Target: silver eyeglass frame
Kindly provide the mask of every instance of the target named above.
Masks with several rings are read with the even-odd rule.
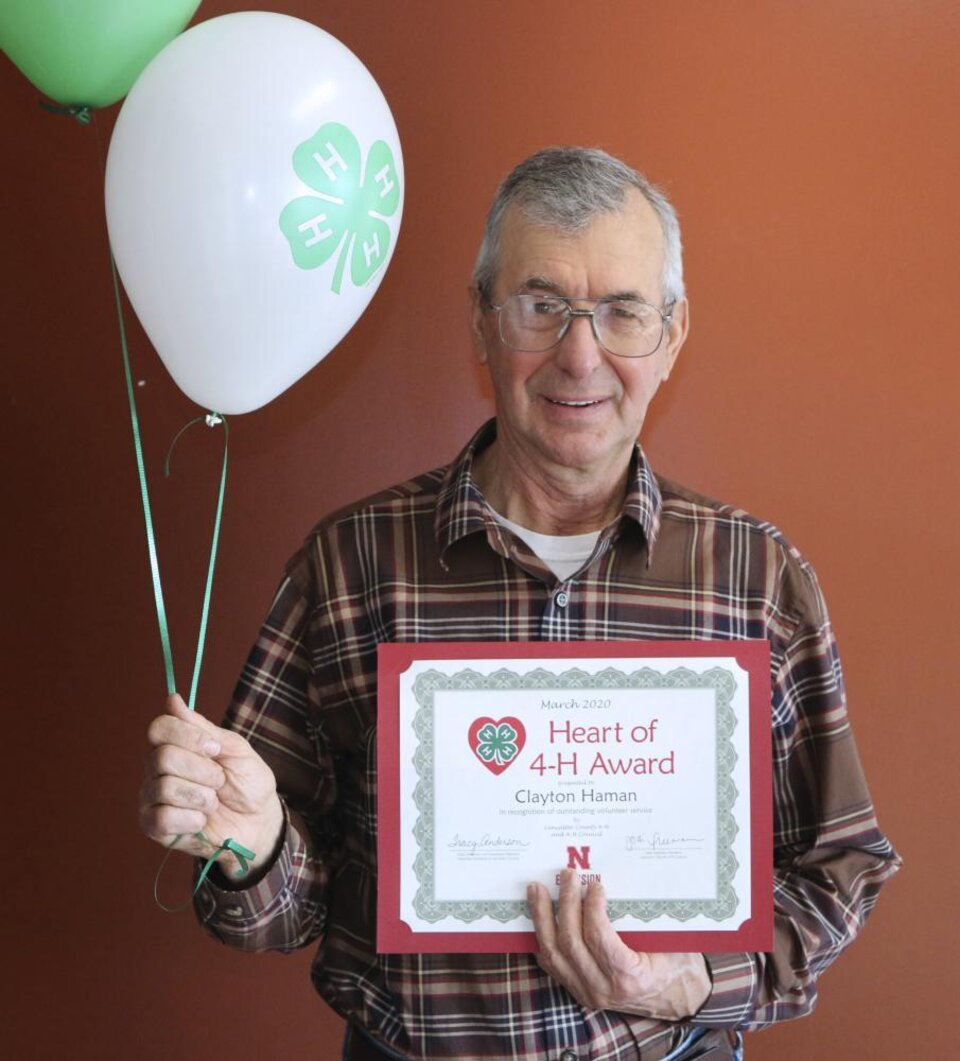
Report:
[[[651,356],[657,352],[662,345],[664,336],[673,318],[672,310],[676,303],[670,302],[662,309],[642,299],[628,299],[608,297],[593,299],[551,294],[538,295],[528,292],[519,292],[507,298],[547,298],[561,302],[565,305],[567,313],[565,320],[554,342],[548,346],[535,350],[526,350],[510,343],[504,338],[501,312],[507,302],[497,305],[481,294],[489,310],[497,311],[498,331],[502,344],[517,352],[545,352],[559,345],[567,334],[574,319],[579,317],[590,318],[591,331],[598,346],[611,356],[634,360]],[[659,340],[652,350],[644,354],[623,354],[612,351],[603,342],[598,333],[595,315],[600,306],[618,302],[631,302],[646,306],[655,311],[661,317],[661,332]],[[594,309],[573,308],[572,302],[594,302]]]

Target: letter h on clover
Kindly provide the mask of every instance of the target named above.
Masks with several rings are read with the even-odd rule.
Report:
[[[363,167],[361,147],[351,130],[342,124],[332,122],[323,124],[312,137],[297,146],[293,154],[293,166],[297,176],[318,194],[298,197],[287,204],[280,215],[280,227],[290,246],[295,264],[302,269],[314,269],[324,264],[339,250],[331,290],[339,295],[346,266],[349,260],[351,281],[356,287],[367,283],[386,260],[390,246],[391,232],[385,220],[396,212],[400,198],[400,180],[390,148],[383,140],[373,142]]]

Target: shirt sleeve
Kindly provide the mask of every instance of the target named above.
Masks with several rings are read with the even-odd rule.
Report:
[[[333,760],[316,726],[311,723],[316,695],[311,676],[309,633],[311,608],[309,575],[304,553],[292,560],[245,666],[223,725],[243,735],[274,771],[284,808],[284,833],[275,858],[254,880],[238,888],[230,887],[229,878],[214,869],[199,888],[194,902],[196,914],[207,931],[221,942],[246,951],[292,950],[316,939],[324,931],[326,889],[342,848],[331,822],[337,791]]]
[[[713,985],[711,996],[693,1019],[695,1024],[751,1028],[808,1014],[816,1003],[818,977],[855,938],[875,904],[881,885],[899,869],[900,859],[879,829],[849,722],[840,663],[827,612],[812,570],[803,562],[793,569],[791,607],[800,606],[800,616],[790,636],[773,658],[774,940],[772,953],[706,954]]]

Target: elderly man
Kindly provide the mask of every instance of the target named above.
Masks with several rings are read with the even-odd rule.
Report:
[[[689,329],[677,218],[664,196],[630,167],[598,150],[544,150],[519,165],[501,185],[488,218],[471,290],[473,342],[494,383],[496,411],[453,463],[326,517],[291,561],[221,728],[188,711],[177,697],[153,723],[140,817],[146,835],[202,857],[228,835],[257,853],[238,880],[234,855],[224,850],[197,894],[197,913],[211,935],[242,950],[292,949],[322,938],[312,971],[316,989],[349,1022],[345,1058],[649,1059],[740,1056],[740,1030],[806,1014],[815,1004],[819,974],[854,937],[898,860],[876,823],[846,716],[840,668],[826,611],[812,569],[771,525],[655,476],[636,443],[648,406],[676,361]],[[771,711],[775,813],[775,943],[772,953],[638,954],[623,943],[608,921],[601,887],[585,891],[565,872],[556,911],[542,885],[528,890],[540,954],[377,954],[374,937],[376,893],[376,648],[379,641],[686,639],[768,639],[773,667]]]

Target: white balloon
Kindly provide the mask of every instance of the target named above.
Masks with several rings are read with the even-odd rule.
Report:
[[[379,284],[395,248],[403,204],[403,170],[399,139],[387,101],[363,64],[333,36],[302,20],[261,11],[225,15],[197,25],[168,44],[143,71],[123,105],[112,136],[106,171],[106,207],[111,246],[130,301],[153,344],[179,387],[198,404],[221,413],[243,413],[265,404],[296,381],[339,342],[363,312]]]

